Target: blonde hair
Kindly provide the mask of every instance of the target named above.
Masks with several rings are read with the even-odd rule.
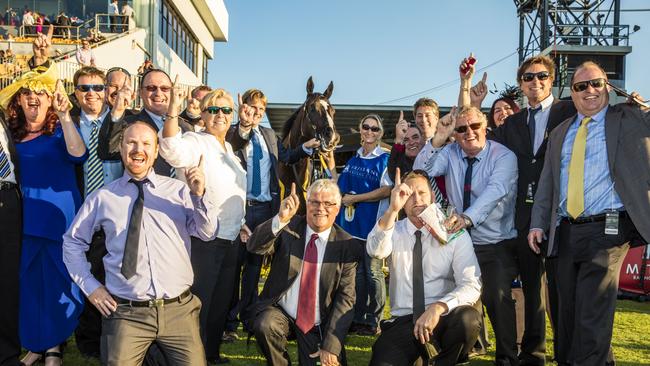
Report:
[[[200,104],[200,109],[203,110],[209,106],[213,106],[217,99],[222,98],[229,100],[230,107],[234,109],[234,101],[232,97],[225,89],[220,88],[212,91],[205,95],[203,99]]]
[[[473,114],[475,116],[476,116],[481,124],[487,125],[487,118],[485,114],[479,109],[473,106],[463,106],[458,112],[456,116],[456,120],[462,116]]]

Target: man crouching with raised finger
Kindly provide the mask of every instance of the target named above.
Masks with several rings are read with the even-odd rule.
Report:
[[[412,365],[418,360],[435,360],[435,365],[455,365],[460,355],[470,350],[478,337],[480,314],[471,306],[479,299],[481,288],[479,267],[473,248],[470,236],[465,232],[451,239],[446,243],[440,241],[426,229],[419,216],[432,202],[432,194],[428,176],[422,170],[415,170],[407,175],[402,183],[398,172],[391,195],[390,206],[367,237],[366,248],[369,255],[378,258],[391,256],[389,293],[391,301],[391,318],[381,322],[381,334],[373,346],[370,366],[383,366]],[[402,207],[407,215],[405,219],[395,222]]]
[[[270,366],[291,365],[286,348],[287,336],[294,333],[297,341],[299,365],[303,366],[320,364],[324,366],[346,365],[344,340],[354,315],[356,266],[361,254],[362,244],[333,223],[341,207],[341,194],[335,182],[327,179],[321,179],[314,182],[307,191],[306,217],[295,216],[300,202],[292,183],[291,194],[282,201],[277,215],[257,227],[247,244],[248,251],[261,255],[273,254],[270,272],[258,302],[250,307],[245,316],[250,319],[259,348]]]

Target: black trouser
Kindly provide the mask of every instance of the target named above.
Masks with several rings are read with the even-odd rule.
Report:
[[[75,330],[75,339],[77,347],[82,354],[88,356],[99,357],[100,353],[100,343],[102,319],[102,315],[93,304],[86,303],[80,316],[78,326]],[[92,275],[101,283],[105,284],[105,271],[103,262],[103,258],[107,253],[105,242],[105,236],[103,231],[99,231],[93,237],[88,251],[86,257],[91,266],[90,270]]]
[[[480,314],[473,306],[461,306],[453,309],[449,314],[441,317],[431,336],[432,342],[437,345],[438,354],[435,359],[435,366],[452,366],[456,364],[460,355],[465,354],[470,350],[477,340],[480,326]],[[373,345],[370,366],[410,366],[420,359],[427,359],[427,354],[423,345],[413,336],[414,323],[411,314],[382,321],[381,326],[382,333]]]
[[[522,362],[533,365],[545,365],[546,341],[546,324],[545,303],[542,297],[542,286],[544,278],[544,264],[542,256],[533,252],[529,247],[527,239],[528,230],[522,230],[516,240],[516,248],[519,273],[521,279],[524,298],[524,319],[525,329],[521,343],[521,350],[519,357]]]
[[[495,355],[497,362],[509,362],[513,366],[519,365],[516,338],[516,319],[514,302],[511,291],[511,285],[518,272],[517,265],[517,244],[516,239],[507,239],[496,244],[480,245],[473,245],[480,268],[483,287],[481,297],[482,301],[485,306],[495,334],[496,351]]]
[[[194,281],[191,290],[201,300],[202,306],[199,321],[202,341],[205,349],[206,358],[210,360],[218,358],[229,305],[229,300],[234,289],[237,248],[232,241],[218,238],[208,243],[192,236],[192,243],[191,260],[194,273]]]
[[[619,280],[620,269],[629,248],[629,242],[636,233],[636,229],[629,218],[621,218],[618,228],[620,232],[616,235],[604,235],[604,221],[580,224],[570,224],[567,220],[562,221],[556,233],[559,237],[558,245],[557,280],[559,295],[558,353],[557,357],[558,363],[568,363],[578,366],[586,365],[595,366],[602,366],[614,360],[610,351]]]
[[[118,32],[119,24],[120,26],[121,22],[119,18],[119,16],[115,15],[114,16],[110,16],[110,21],[111,25],[110,27],[111,33],[114,33]]]
[[[557,335],[559,311],[559,295],[557,281],[557,257],[551,257],[545,259],[545,265],[547,285],[548,295],[548,301],[547,306],[552,326],[553,340],[553,359],[556,360],[558,352],[557,347],[558,340]]]
[[[269,366],[282,366],[291,365],[291,363],[287,349],[287,340],[291,335],[295,335],[298,351],[298,361],[300,366],[316,366],[320,358],[311,358],[310,355],[318,351],[324,335],[324,329],[319,326],[315,326],[306,334],[297,328],[294,320],[279,307],[270,305],[257,315],[252,326],[255,337],[258,345]],[[344,366],[347,365],[344,348],[338,358],[340,365]]]
[[[0,190],[0,292],[2,296],[0,303],[0,365],[5,366],[19,365],[18,358],[21,352],[21,346],[18,333],[19,289],[19,272],[21,248],[22,220],[22,209],[19,189],[14,188]]]
[[[226,330],[231,331],[236,331],[238,324],[238,315],[245,311],[248,307],[256,303],[258,298],[258,293],[259,279],[263,260],[263,256],[248,252],[245,244],[237,240],[238,246],[238,254],[234,289],[227,320]],[[247,204],[246,211],[246,224],[252,232],[259,224],[260,224],[273,217],[272,206],[270,201],[262,203]],[[244,324],[244,330],[249,330],[248,324]],[[240,293],[240,282],[241,284],[241,296]],[[241,283],[240,280],[240,272],[241,274]]]

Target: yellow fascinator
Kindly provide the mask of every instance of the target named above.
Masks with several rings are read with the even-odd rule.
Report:
[[[24,88],[31,90],[35,92],[44,91],[51,96],[56,89],[58,74],[56,66],[53,65],[48,68],[40,66],[23,74],[19,77],[10,85],[0,91],[0,106],[4,110],[6,110],[13,96],[20,90]]]

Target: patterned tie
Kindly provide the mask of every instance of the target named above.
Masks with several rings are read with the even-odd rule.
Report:
[[[128,227],[122,262],[121,273],[127,280],[136,274],[139,242],[142,223],[142,217],[144,198],[143,185],[149,180],[147,179],[140,181],[134,179],[130,179],[129,182],[135,184],[138,190],[138,196],[133,205]]]
[[[533,149],[533,153],[537,152],[536,151],[535,142],[536,126],[535,115],[541,110],[541,106],[540,106],[536,108],[529,108],[528,125],[531,141],[531,145]]]
[[[478,160],[475,158],[466,157],[467,163],[468,164],[465,175],[463,190],[463,213],[470,207],[471,203],[471,185],[473,170],[473,164]]]
[[[3,179],[8,177],[10,173],[10,166],[7,154],[6,153],[1,143],[0,146],[0,179]]]
[[[318,238],[318,234],[312,234],[310,240],[307,245],[303,259],[302,274],[301,274],[296,324],[299,329],[306,335],[314,326],[315,322],[316,300],[317,281],[318,275],[317,270],[318,254],[318,250],[316,246],[316,241]]]
[[[96,190],[100,188],[104,185],[104,175],[102,161],[99,159],[97,151],[98,143],[98,136],[100,120],[94,120],[91,122],[92,128],[88,145],[88,151],[89,155],[86,164],[86,182],[85,193],[86,197]]]
[[[252,129],[251,134],[252,134],[251,138],[253,149],[253,171],[252,182],[251,195],[254,197],[258,197],[261,193],[261,176],[260,161],[262,158],[262,150],[260,142],[256,132]]]
[[[415,244],[413,250],[413,270],[412,268],[413,276],[413,322],[415,323],[420,316],[424,313],[425,306],[424,289],[423,269],[422,264],[422,243],[421,238],[422,232],[419,230],[415,232]]]
[[[569,167],[568,184],[567,211],[572,218],[577,218],[584,210],[584,167],[586,146],[587,134],[587,125],[591,120],[590,116],[582,119],[582,120],[577,132],[573,146]]]

